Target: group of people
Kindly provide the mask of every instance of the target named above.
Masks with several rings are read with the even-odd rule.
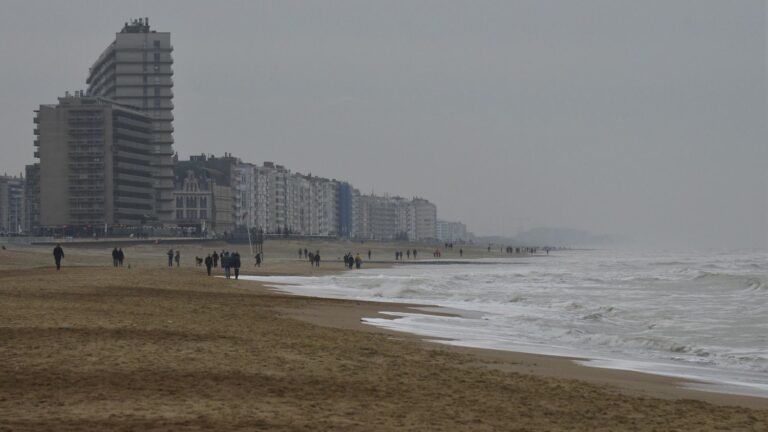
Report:
[[[239,273],[241,266],[241,256],[237,251],[231,252],[222,250],[220,254],[215,251],[211,254],[208,254],[204,260],[208,276],[211,276],[212,268],[218,267],[220,260],[222,269],[224,270],[224,274],[227,279],[231,278],[232,273],[234,273],[235,279],[239,279]],[[260,265],[260,256],[257,254],[257,265]]]
[[[318,249],[314,252],[310,251],[306,248],[298,248],[298,257],[301,261],[301,259],[307,259],[312,266],[319,267],[320,265],[320,254]]]
[[[412,250],[408,249],[405,254],[408,259],[410,259],[412,255],[414,260],[417,258],[417,250],[415,249]],[[395,260],[403,260],[403,252],[401,251],[396,251],[395,254]]]
[[[180,251],[178,250],[174,251],[173,249],[169,249],[167,253],[168,261],[168,267],[173,267],[173,266],[174,260],[178,268],[180,265]]]
[[[360,269],[363,261],[359,253],[354,257],[350,251],[344,255],[343,259],[345,266],[351,269],[353,268]],[[370,257],[370,250],[369,255]]]
[[[113,267],[122,267],[125,257],[124,253],[121,248],[114,248],[112,252]]]

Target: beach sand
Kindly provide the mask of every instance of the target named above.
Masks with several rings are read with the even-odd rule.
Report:
[[[361,317],[375,316],[378,311],[407,310],[409,306],[299,297],[266,290],[257,282],[209,278],[192,261],[209,250],[234,249],[224,244],[182,245],[182,268],[165,268],[167,244],[124,247],[130,268],[111,268],[110,245],[99,247],[66,245],[63,271],[53,269],[49,247],[10,247],[0,253],[0,431],[134,430],[138,431],[233,430],[384,430],[543,430],[615,431],[620,430],[738,430],[759,431],[768,430],[768,400],[685,390],[678,381],[652,375],[584,367],[562,358],[446,346],[360,324]],[[250,259],[244,259],[244,274],[308,274],[344,271],[342,264],[326,261],[347,251],[374,249],[374,259],[390,260],[397,245],[307,242],[325,258],[319,270],[295,258],[300,242],[268,242],[265,266],[255,270]],[[485,255],[483,249],[468,251],[469,257]],[[245,258],[248,246],[237,246]]]

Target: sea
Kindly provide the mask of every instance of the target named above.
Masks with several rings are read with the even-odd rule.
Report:
[[[586,366],[619,369],[685,378],[688,386],[702,390],[768,397],[768,252],[743,250],[670,251],[572,250],[527,257],[466,260],[452,264],[449,259],[387,268],[354,270],[335,275],[312,277],[251,277],[288,293],[334,298],[431,305],[408,313],[382,311],[395,319],[366,318],[366,324],[416,334],[443,344],[573,357]],[[430,314],[434,306],[451,313],[449,317]]]

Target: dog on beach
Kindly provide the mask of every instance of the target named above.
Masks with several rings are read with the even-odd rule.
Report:
[[[204,259],[196,256],[195,258],[196,262],[196,264],[198,267],[202,266],[203,260]]]

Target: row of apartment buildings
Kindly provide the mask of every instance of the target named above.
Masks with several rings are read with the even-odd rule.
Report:
[[[437,239],[437,210],[435,205],[424,199],[369,195],[362,194],[348,182],[292,172],[284,166],[267,161],[260,165],[244,162],[230,155],[219,157],[202,155],[191,157],[189,161],[176,161],[177,187],[175,191],[178,223],[190,227],[211,229],[220,234],[228,230],[255,229],[268,234],[287,234],[307,236],[321,236],[376,240],[408,239],[413,240]]]
[[[151,30],[148,18],[128,21],[90,68],[86,78],[87,90],[67,93],[54,104],[39,105],[34,117],[34,155],[39,161],[27,166],[24,177],[0,177],[0,233],[31,232],[66,232],[77,234],[107,230],[111,227],[176,227],[206,235],[222,235],[245,229],[256,229],[267,233],[383,240],[402,239],[419,240],[440,238],[442,234],[435,205],[425,199],[363,194],[347,182],[296,173],[271,162],[255,165],[226,154],[222,157],[202,155],[181,162],[173,151],[173,49],[169,33]]]

